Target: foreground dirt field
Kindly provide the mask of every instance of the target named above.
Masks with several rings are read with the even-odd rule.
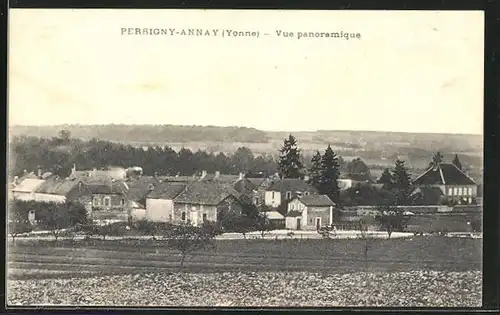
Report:
[[[302,306],[322,306],[326,307],[345,306],[376,306],[409,307],[414,306],[439,307],[476,307],[481,305],[481,272],[458,272],[410,271],[406,272],[363,274],[365,273],[323,274],[302,272],[220,273],[156,273],[129,275],[120,275],[71,279],[10,280],[7,301],[9,305],[37,305],[48,304],[71,305],[174,306],[279,306],[283,307]]]
[[[9,305],[36,305],[43,304],[76,305],[223,306],[478,306],[481,302],[481,240],[437,237],[418,237],[411,239],[378,239],[373,242],[366,262],[362,253],[362,240],[218,240],[216,248],[189,254],[181,273],[179,269],[179,253],[165,249],[162,241],[141,240],[109,241],[98,240],[70,242],[65,240],[53,245],[46,242],[22,243],[8,248],[8,282],[7,301]]]

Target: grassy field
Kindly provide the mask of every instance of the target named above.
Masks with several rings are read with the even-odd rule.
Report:
[[[193,253],[187,257],[183,270],[179,272],[180,254],[166,249],[162,241],[142,240],[118,240],[60,241],[56,244],[46,241],[22,242],[8,248],[8,289],[7,299],[10,304],[37,305],[41,304],[124,305],[248,306],[253,305],[284,306],[302,305],[321,306],[377,305],[408,306],[477,306],[481,296],[481,240],[475,239],[423,236],[410,239],[376,239],[368,253],[368,261],[364,260],[362,240],[351,239],[323,240],[217,240],[216,248]],[[108,282],[114,284],[103,292],[102,287]],[[437,293],[442,294],[435,298],[430,298]]]

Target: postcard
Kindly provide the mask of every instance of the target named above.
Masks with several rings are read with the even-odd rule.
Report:
[[[480,307],[482,302],[483,73],[484,19],[483,11],[383,11],[104,9],[10,9],[9,17],[8,88],[8,172],[7,287],[7,306],[250,307]]]

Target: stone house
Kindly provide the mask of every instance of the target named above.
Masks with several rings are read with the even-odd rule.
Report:
[[[197,226],[209,221],[216,222],[220,220],[223,215],[230,213],[237,215],[241,215],[242,210],[242,206],[240,201],[238,192],[229,185],[223,183],[211,182],[196,182],[189,185],[178,195],[173,199],[174,209],[171,221],[175,224],[186,223],[190,223]]]
[[[127,201],[127,193],[128,187],[126,183],[122,182],[117,182],[111,179],[97,179],[93,181],[88,181],[85,183],[91,192],[92,196],[92,210],[91,217],[96,220],[115,220],[124,221],[128,220]]]
[[[162,182],[157,185],[146,197],[145,214],[145,218],[152,221],[161,222],[173,222],[174,214],[174,198],[176,197],[186,189],[188,183],[178,182]]]
[[[57,203],[74,202],[79,202],[84,205],[88,213],[90,214],[92,210],[92,192],[81,180],[71,180],[65,179],[53,178],[46,180],[39,186],[35,189],[34,200],[40,202],[53,202]]]

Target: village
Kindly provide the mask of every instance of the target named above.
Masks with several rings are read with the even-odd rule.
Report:
[[[144,175],[142,167],[78,170],[77,165],[73,165],[70,175],[64,178],[41,169],[30,172],[25,170],[22,176],[13,178],[9,188],[9,199],[27,202],[60,204],[77,202],[85,208],[89,220],[101,224],[109,224],[142,220],[199,226],[209,222],[220,222],[223,213],[228,212],[236,216],[242,216],[245,203],[250,203],[269,224],[269,229],[297,231],[344,230],[358,230],[360,221],[364,221],[370,230],[384,230],[383,222],[375,220],[381,205],[385,203],[383,193],[400,189],[392,183],[390,171],[384,172],[378,180],[372,181],[359,174],[352,174],[348,177],[341,174],[333,174],[337,184],[326,188],[317,183],[320,179],[321,163],[317,163],[317,170],[313,166],[300,175],[279,173],[268,175],[261,172],[256,174],[222,174],[218,171],[212,174],[202,169],[191,176]],[[478,184],[460,168],[458,157],[451,163],[443,161],[438,152],[438,160],[430,163],[428,169],[408,182],[405,189],[406,201],[394,201],[395,209],[399,209],[405,222],[395,228],[400,232],[428,233],[467,232],[479,232],[481,225],[481,192]],[[33,209],[28,211],[27,216],[15,219],[28,221],[34,231],[41,220]],[[290,140],[295,144],[296,140],[290,134]],[[318,154],[316,161],[322,160]]]

